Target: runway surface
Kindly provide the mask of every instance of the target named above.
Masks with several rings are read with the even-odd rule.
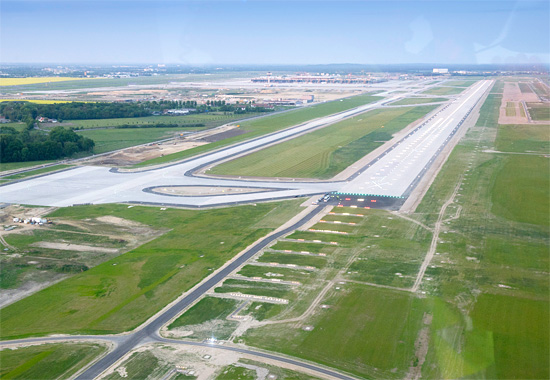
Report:
[[[287,182],[272,180],[261,181],[213,178],[193,176],[191,173],[207,165],[263,147],[366,111],[380,107],[393,99],[386,99],[312,121],[278,132],[241,143],[158,169],[131,173],[118,173],[104,167],[85,166],[0,187],[2,202],[64,207],[76,204],[90,203],[94,204],[123,202],[196,207],[227,205],[334,192],[398,196],[402,196],[434,156],[451,136],[461,121],[489,87],[492,81],[481,81],[470,88],[454,101],[440,110],[412,134],[402,139],[400,143],[369,166],[366,170],[361,170],[346,181],[332,181]],[[272,189],[264,192],[205,196],[174,196],[145,191],[150,188],[159,186],[262,187]]]

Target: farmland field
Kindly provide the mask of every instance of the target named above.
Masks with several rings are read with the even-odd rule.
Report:
[[[527,105],[528,111],[532,119],[535,121],[543,120],[544,121],[550,121],[550,103],[527,103]]]
[[[284,219],[273,220],[273,214],[288,215],[288,209],[295,210],[301,200],[203,211],[167,210],[159,212],[157,208],[139,207],[129,208],[123,205],[83,206],[59,209],[51,217],[90,218],[107,215],[133,220],[155,228],[172,228],[160,237],[127,253],[105,262],[89,270],[54,285],[4,308],[0,316],[2,339],[19,336],[43,335],[56,332],[73,333],[111,333],[124,331],[134,328],[221,265],[252,242],[282,224]],[[269,213],[273,221],[272,225],[261,228],[252,227]]]
[[[422,92],[422,94],[437,95],[452,95],[459,94],[463,92],[465,88],[457,87],[435,87]]]
[[[69,343],[65,344],[48,344],[24,347],[20,347],[16,349],[11,349],[5,348],[0,351],[0,363],[2,363],[0,370],[0,377],[3,379],[19,379],[23,380],[34,379],[39,379],[43,380],[50,379],[70,378],[76,372],[98,356],[105,352],[106,348],[97,344],[75,343]]]
[[[381,145],[392,138],[392,135],[416,120],[422,117],[435,108],[434,106],[375,110],[359,115],[309,133],[303,136],[272,146],[214,167],[208,173],[215,174],[272,177],[330,178]]]
[[[59,82],[72,81],[86,80],[89,78],[65,77],[29,77],[25,78],[0,78],[0,86],[13,86],[34,84]]]
[[[204,146],[200,146],[186,151],[167,155],[163,157],[157,158],[139,164],[136,166],[153,165],[180,159],[211,150],[216,148],[256,137],[296,125],[312,119],[343,111],[376,101],[381,97],[366,95],[359,95],[350,98],[329,102],[303,108],[239,123],[242,129],[248,131],[247,133],[212,143]]]

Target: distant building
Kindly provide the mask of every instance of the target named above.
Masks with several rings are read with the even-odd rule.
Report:
[[[449,72],[448,68],[434,68],[433,71],[433,73],[444,74],[448,74]]]
[[[164,114],[169,115],[182,115],[190,113],[190,109],[170,109],[164,111]]]

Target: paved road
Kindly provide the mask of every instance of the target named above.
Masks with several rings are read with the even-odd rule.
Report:
[[[48,337],[40,338],[32,338],[0,342],[0,345],[27,344],[46,342],[86,341],[104,341],[115,344],[115,349],[80,374],[76,379],[81,380],[95,379],[133,349],[139,345],[156,342],[197,346],[201,346],[247,354],[282,362],[313,371],[336,378],[344,380],[356,380],[354,378],[324,367],[279,355],[260,351],[232,346],[212,344],[163,338],[159,334],[159,329],[180,313],[253,256],[273,241],[297,229],[317,215],[325,206],[320,204],[294,224],[278,232],[266,237],[251,247],[243,254],[216,273],[177,302],[134,332],[127,334],[108,336],[97,335]]]
[[[187,307],[205,294],[209,290],[274,240],[291,232],[303,225],[320,212],[324,207],[324,205],[319,205],[308,214],[291,226],[284,229],[265,238],[250,248],[242,255],[218,272],[213,275],[172,306],[135,332],[126,336],[120,341],[115,349],[80,375],[77,379],[93,379],[99,375],[139,344],[155,341],[159,339],[158,332],[160,328],[180,313]]]

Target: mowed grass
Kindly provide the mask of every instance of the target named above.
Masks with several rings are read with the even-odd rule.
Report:
[[[85,80],[89,78],[67,77],[29,77],[25,78],[0,78],[0,86],[13,86],[34,84],[45,83],[73,81]]]
[[[546,121],[550,120],[550,103],[526,103],[527,105],[528,111],[533,121]]]
[[[277,131],[283,129],[294,126],[312,119],[326,116],[332,114],[350,109],[369,103],[374,102],[381,99],[381,97],[366,95],[359,95],[353,97],[320,104],[269,116],[243,122],[239,124],[243,130],[249,131],[247,133],[202,146],[185,151],[146,161],[136,166],[154,165],[181,159],[212,150],[219,147],[228,145]]]
[[[257,239],[282,224],[285,219],[264,228],[252,227],[273,210],[278,209],[282,215],[288,215],[287,209],[296,207],[295,201],[202,211],[170,210],[160,211],[156,208],[140,207],[128,208],[124,205],[83,206],[59,209],[51,217],[95,218],[104,215],[112,215],[146,224],[156,228],[171,228],[166,234],[125,254],[105,262],[87,271],[65,280],[4,308],[0,316],[2,339],[54,333],[116,333],[134,328]]]
[[[497,150],[504,152],[527,152],[550,153],[550,125],[501,125],[498,129],[496,143],[495,143]]]
[[[11,349],[6,348],[0,351],[0,378],[5,379],[19,379],[23,380],[36,379],[42,380],[68,378],[95,358],[106,351],[106,347],[97,344],[75,343],[67,343],[65,344],[47,344]]]
[[[34,176],[51,172],[64,169],[71,167],[71,165],[55,165],[49,167],[32,170],[21,173],[8,176],[1,178],[4,180],[19,180],[27,177]]]
[[[457,378],[480,379],[546,379],[550,376],[549,367],[550,348],[548,343],[549,329],[549,301],[543,301],[491,294],[481,294],[468,317],[468,327],[461,326],[463,316],[449,304],[436,299],[432,304],[433,320],[431,328],[431,339],[428,360],[429,365],[423,367],[423,377],[452,379]]]
[[[306,323],[314,326],[313,331],[304,331],[291,325],[272,325],[248,331],[244,337],[246,344],[263,348],[302,358],[350,372],[356,375],[368,378],[403,378],[414,356],[414,343],[422,323],[423,301],[410,294],[355,285],[348,288],[334,291],[332,295],[322,301],[332,307],[317,312],[314,320]]]
[[[130,128],[126,129],[102,129],[82,131],[76,132],[80,135],[94,140],[95,144],[93,150],[94,154],[98,154],[134,146],[177,136],[196,129],[192,128]]]
[[[399,131],[412,122],[422,117],[432,110],[434,106],[385,109],[371,111],[309,133],[303,136],[269,147],[248,155],[217,166],[211,169],[209,173],[213,174],[272,177],[318,178],[325,179],[332,177],[350,165],[392,138],[393,134]]]
[[[493,205],[492,209],[493,213],[515,221],[546,226],[550,224],[550,157],[510,155],[504,158],[504,163],[502,168],[497,174],[492,192]]]
[[[42,165],[51,163],[56,161],[50,160],[46,160],[42,161],[36,161],[20,162],[0,163],[0,172],[8,171],[27,168],[28,167]]]
[[[472,80],[458,80],[456,81],[448,81],[444,82],[444,85],[447,86],[464,87],[468,87],[472,85],[478,81]]]
[[[418,97],[414,98],[408,98],[404,99],[391,103],[392,106],[401,105],[406,105],[423,104],[428,103],[441,102],[448,101],[448,99],[446,98],[433,98]]]
[[[434,87],[422,92],[422,94],[435,95],[452,95],[459,94],[463,92],[465,88],[459,87]]]

